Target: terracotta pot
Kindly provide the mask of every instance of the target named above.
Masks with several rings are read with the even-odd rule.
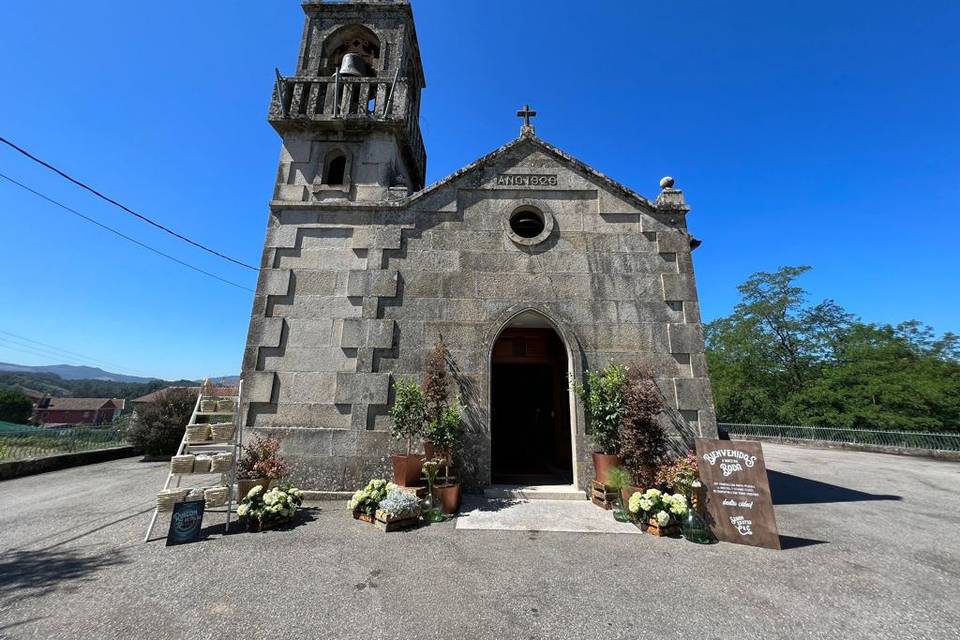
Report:
[[[404,487],[412,487],[420,485],[421,472],[423,461],[423,457],[418,454],[395,454],[390,457],[394,468],[394,482],[398,485]]]
[[[461,495],[459,483],[455,484],[444,484],[433,486],[433,496],[435,501],[439,503],[440,508],[443,513],[448,515],[457,513],[459,509]]]
[[[596,475],[596,481],[606,484],[608,471],[613,468],[621,466],[622,460],[620,456],[608,454],[604,454],[599,452],[593,452],[592,456]]]
[[[242,501],[250,490],[255,486],[261,486],[265,492],[269,487],[271,480],[268,478],[263,478],[261,479],[238,479],[237,482],[238,489],[237,502]]]

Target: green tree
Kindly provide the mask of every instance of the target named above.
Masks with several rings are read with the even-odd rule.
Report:
[[[738,288],[743,298],[731,315],[706,324],[707,353],[718,416],[724,422],[773,422],[859,428],[953,430],[960,428],[960,338],[949,332],[938,338],[932,328],[913,320],[894,326],[862,323],[829,299],[810,306],[806,292],[794,282],[810,267],[785,267],[773,273],[756,273]]]
[[[9,422],[19,424],[26,424],[29,420],[32,413],[33,405],[32,401],[25,395],[18,391],[10,389],[0,389],[0,421]]]
[[[173,388],[165,391],[153,402],[137,407],[135,416],[130,422],[127,432],[128,441],[148,455],[167,455],[175,453],[185,431],[185,427],[191,416],[197,397],[196,392],[181,388]]]

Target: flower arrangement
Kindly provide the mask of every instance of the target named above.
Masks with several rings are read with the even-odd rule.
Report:
[[[591,429],[591,435],[597,450],[602,453],[611,455],[620,453],[621,439],[620,435],[621,423],[624,412],[624,389],[628,381],[628,369],[622,365],[613,363],[598,371],[586,371],[586,385],[575,382],[571,383],[572,390],[581,398]]]
[[[678,459],[672,463],[659,469],[657,473],[655,482],[683,495],[689,500],[692,494],[693,489],[699,481],[697,458],[694,453],[690,453],[686,456]]]
[[[348,507],[351,511],[365,514],[372,517],[375,513],[379,504],[386,496],[391,491],[397,489],[397,485],[380,479],[373,479],[362,489],[354,493],[352,497],[348,502]]]
[[[418,517],[420,514],[420,500],[414,495],[397,488],[392,488],[380,502],[376,512],[377,519],[386,522],[393,520],[401,520]]]
[[[238,464],[238,479],[248,480],[265,478],[275,480],[285,477],[289,472],[289,468],[286,462],[279,452],[281,445],[280,439],[273,437],[264,437],[258,436],[251,444],[243,446],[243,455]]]
[[[303,492],[289,483],[284,484],[265,492],[261,486],[254,486],[243,499],[237,509],[237,515],[241,518],[246,518],[249,523],[255,523],[257,529],[265,529],[292,520],[298,507],[302,504]]]
[[[633,493],[628,502],[628,510],[639,521],[646,522],[652,519],[661,527],[665,527],[672,523],[678,522],[680,518],[686,514],[688,509],[686,497],[678,493],[672,495],[656,489],[647,489],[646,491]]]

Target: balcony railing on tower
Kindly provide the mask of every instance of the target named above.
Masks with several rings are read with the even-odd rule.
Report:
[[[419,126],[417,109],[407,109],[410,94],[406,79],[385,80],[381,78],[342,76],[300,76],[282,77],[278,72],[269,112],[268,120],[278,129],[314,122],[335,121],[361,125],[365,122],[384,122],[393,124],[408,145],[412,163],[417,173],[414,189],[422,187],[425,175],[426,153]]]

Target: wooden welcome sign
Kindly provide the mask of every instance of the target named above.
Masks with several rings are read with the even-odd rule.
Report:
[[[706,504],[710,528],[718,540],[780,550],[780,544],[768,480],[760,443],[755,441],[735,441],[697,438],[696,449],[700,480],[706,490]]]

